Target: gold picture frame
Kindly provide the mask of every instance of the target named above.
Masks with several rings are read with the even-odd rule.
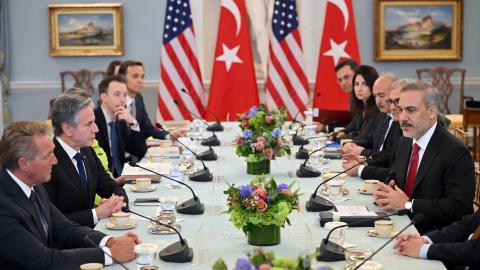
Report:
[[[463,0],[375,0],[375,61],[401,60],[462,60],[463,16]]]
[[[49,19],[50,51],[50,56],[100,56],[123,55],[123,4],[117,3],[99,3],[95,4],[54,4],[48,5]]]

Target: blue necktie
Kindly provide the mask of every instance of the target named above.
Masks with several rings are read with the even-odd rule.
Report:
[[[391,118],[388,114],[384,121],[383,126],[382,126],[380,131],[378,134],[377,140],[378,144],[375,150],[380,150],[380,148],[383,144],[385,140]]]
[[[121,175],[123,167],[122,164],[120,157],[119,145],[118,134],[116,126],[116,121],[112,121],[109,123],[110,129],[110,140],[111,146],[110,144],[113,167],[117,175]]]
[[[29,199],[34,205],[37,213],[40,218],[45,234],[48,239],[48,223],[44,212],[40,206],[39,201],[38,203],[38,198],[35,191],[33,189],[32,191]]]
[[[88,180],[86,174],[82,156],[80,155],[82,154],[78,153],[74,155],[74,159],[75,159],[77,163],[77,167],[79,174],[81,180],[84,187],[88,194]]]

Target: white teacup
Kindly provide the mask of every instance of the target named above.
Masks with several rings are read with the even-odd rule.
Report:
[[[135,184],[137,188],[137,189],[141,190],[145,190],[149,188],[151,184],[151,179],[149,178],[138,178],[135,180]]]
[[[118,212],[112,214],[111,219],[110,219],[113,224],[119,227],[123,227],[127,226],[130,221],[130,213]]]
[[[394,224],[393,220],[378,220],[374,222],[375,226],[375,232],[380,236],[390,236],[393,231],[393,228]]]
[[[342,245],[343,245],[345,238],[345,232],[347,228],[348,227],[343,227],[338,229],[337,229],[331,233],[330,237],[329,239],[333,242],[341,246]],[[330,231],[337,226],[346,225],[347,223],[339,221],[333,221],[325,223],[324,228]]]
[[[80,265],[80,270],[101,270],[103,269],[103,265],[99,263],[88,263]]]
[[[334,202],[339,200],[342,198],[343,194],[343,189],[344,181],[342,180],[332,180],[327,183],[329,199]]]
[[[376,191],[378,183],[381,181],[373,179],[369,179],[364,181],[364,188],[366,192],[370,193],[374,193]]]

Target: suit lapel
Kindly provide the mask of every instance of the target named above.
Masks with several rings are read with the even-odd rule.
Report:
[[[105,117],[101,108],[99,107],[95,109],[95,113],[96,121],[99,130],[98,133],[101,138],[102,142],[106,142],[102,147],[106,147],[106,149],[104,148],[104,149],[107,154],[107,156],[110,156],[110,146],[109,141],[108,130],[106,122]],[[99,142],[100,144],[100,139]]]
[[[48,198],[44,198],[45,193],[42,189],[42,192],[40,192],[41,187],[37,187],[33,188],[35,189],[37,196],[39,204],[39,206],[43,212],[47,222],[48,226],[48,241],[50,241],[51,237],[52,227],[52,223],[51,216],[48,209],[47,203],[49,203]],[[42,228],[43,230],[43,225]]]
[[[410,161],[410,158],[412,150],[412,139],[411,139],[404,137],[403,139],[401,138],[400,144],[397,150],[400,153],[397,153],[398,157],[399,157],[400,175],[397,175],[397,181],[400,180],[398,184],[401,189],[405,191],[407,172],[408,174],[408,169]]]

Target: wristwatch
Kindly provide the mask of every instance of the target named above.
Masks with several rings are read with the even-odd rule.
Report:
[[[412,205],[413,205],[411,201],[406,201],[404,205],[405,209],[406,209],[411,211],[412,207]]]

